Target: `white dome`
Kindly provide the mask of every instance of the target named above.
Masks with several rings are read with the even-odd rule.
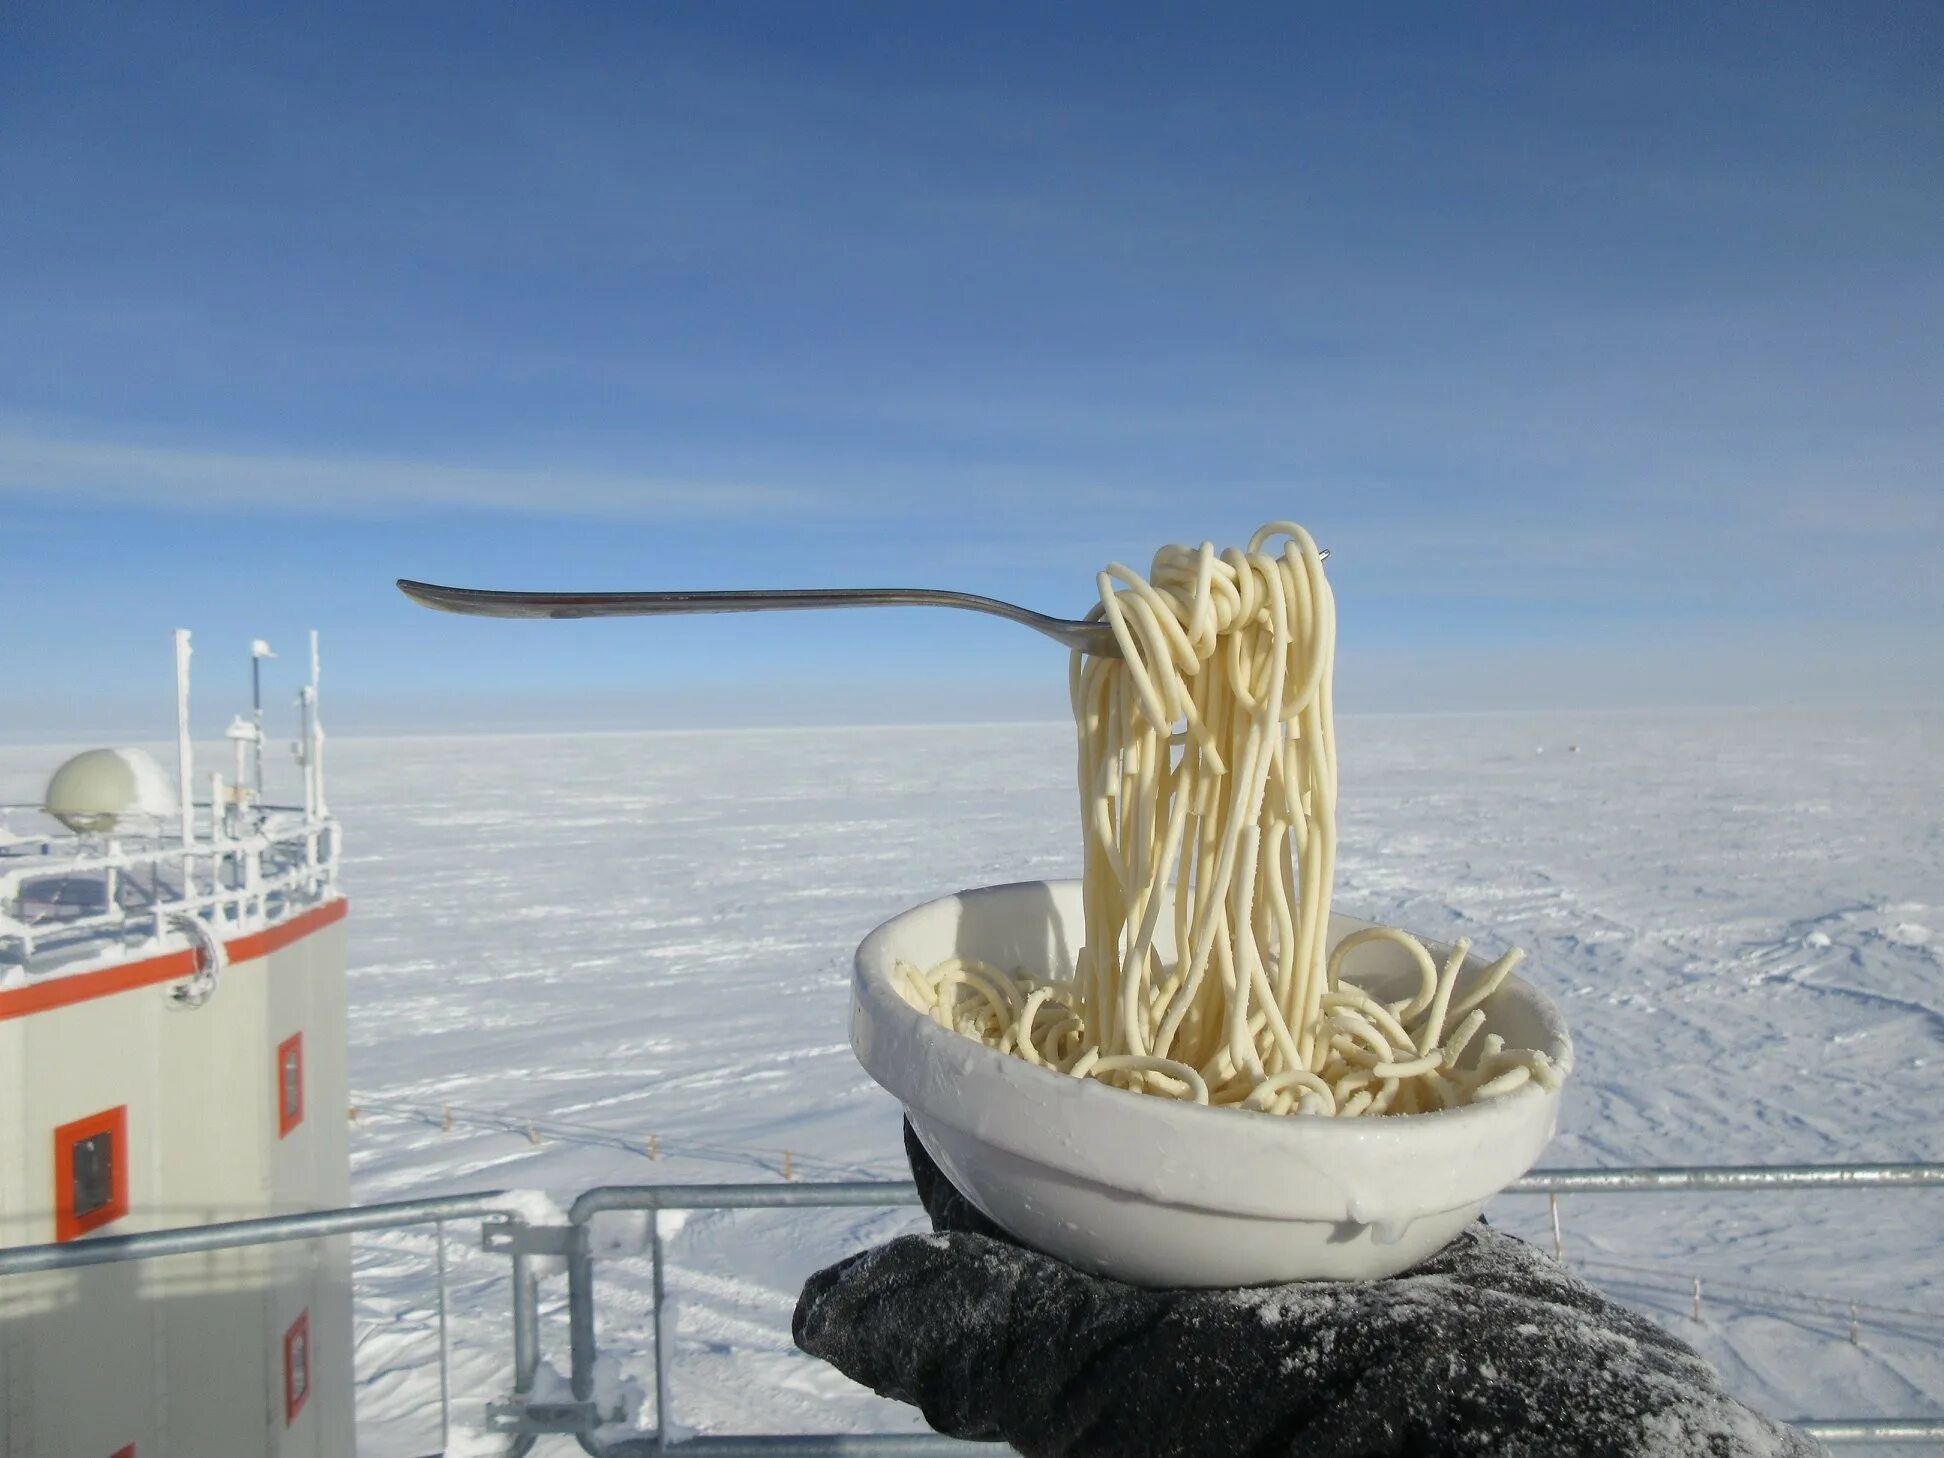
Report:
[[[105,748],[82,752],[61,765],[49,782],[44,799],[44,811],[76,832],[103,833],[113,831],[121,819],[130,816],[171,816],[176,810],[176,796],[156,761],[142,750]]]

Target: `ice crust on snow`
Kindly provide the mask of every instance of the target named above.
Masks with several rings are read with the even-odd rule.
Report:
[[[136,803],[133,808],[139,813],[161,817],[175,814],[178,809],[176,787],[153,756],[138,748],[120,748],[112,751],[129,772],[135,787]]]
[[[506,1190],[496,1202],[530,1227],[561,1227],[569,1222],[562,1206],[544,1191],[532,1189]],[[558,1275],[565,1272],[565,1257],[552,1255],[533,1255],[529,1257],[530,1268],[536,1276]]]
[[[560,1226],[568,1223],[566,1212],[558,1202],[546,1191],[535,1189],[512,1189],[503,1192],[494,1202],[530,1226]]]

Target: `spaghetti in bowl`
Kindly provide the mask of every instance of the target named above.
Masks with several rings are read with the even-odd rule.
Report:
[[[1529,983],[1504,972],[1482,1003],[1478,1047],[1488,1038],[1543,1056],[1552,1074],[1477,1103],[1385,1117],[1283,1117],[1140,1093],[1030,1062],[944,1027],[910,1000],[902,968],[933,968],[954,958],[1057,980],[1070,978],[1087,930],[1082,882],[1026,882],[966,891],[907,910],[870,933],[857,951],[853,981],[851,1043],[864,1069],[902,1103],[918,1137],[957,1187],[992,1219],[1028,1245],[1096,1273],[1150,1287],[1218,1287],[1310,1279],[1373,1279],[1401,1272],[1435,1252],[1537,1160],[1556,1127],[1561,1082],[1571,1071],[1572,1043],[1554,1004]],[[1405,946],[1377,939],[1357,951],[1355,984],[1379,1000],[1417,985],[1418,967]],[[1489,969],[1483,959],[1465,958],[1457,971],[1457,998],[1479,985]],[[1327,927],[1332,947],[1371,925],[1336,913]],[[1164,917],[1154,950],[1164,961],[1175,955]]]

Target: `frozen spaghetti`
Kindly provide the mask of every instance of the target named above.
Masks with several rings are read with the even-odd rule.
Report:
[[[1074,655],[1070,670],[1084,847],[1084,943],[1070,981],[958,959],[895,972],[902,996],[942,1026],[1035,1064],[1139,1092],[1276,1114],[1351,1115],[1426,1112],[1496,1097],[1531,1081],[1556,1086],[1558,1072],[1542,1053],[1507,1049],[1496,1035],[1481,1036],[1485,1003],[1524,954],[1511,949],[1457,994],[1470,945],[1461,939],[1441,964],[1409,933],[1375,927],[1327,944],[1336,844],[1337,772],[1331,697],[1336,633],[1335,606],[1317,547],[1301,526],[1281,521],[1258,530],[1246,549],[1162,547],[1146,578],[1116,563],[1099,575],[1100,604],[1088,615],[1112,628],[1120,656]],[[1343,976],[1358,948],[1380,940],[1402,945],[1419,974],[1411,995],[1384,1001]],[[1160,954],[1165,917],[1174,953]]]

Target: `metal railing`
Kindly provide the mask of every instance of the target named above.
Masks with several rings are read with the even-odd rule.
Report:
[[[319,634],[309,632],[309,678],[295,699],[300,713],[300,735],[291,747],[303,781],[300,806],[272,806],[265,797],[265,735],[261,672],[263,660],[275,656],[262,639],[251,642],[252,708],[248,720],[239,714],[225,734],[234,749],[234,774],[227,786],[221,772],[209,773],[207,802],[199,805],[190,727],[191,633],[179,628],[173,633],[176,687],[176,769],[171,808],[160,813],[157,798],[138,792],[145,809],[108,815],[83,833],[21,837],[3,823],[11,810],[45,814],[40,805],[0,805],[0,971],[10,964],[49,978],[107,952],[125,952],[193,922],[208,936],[257,929],[294,908],[327,900],[334,889],[342,832],[326,807],[320,689]],[[129,775],[143,776],[124,758]]]
[[[931,1435],[703,1435],[672,1442],[665,1425],[670,1395],[664,1333],[666,1262],[659,1218],[660,1211],[910,1206],[919,1203],[914,1185],[903,1181],[850,1181],[825,1183],[610,1186],[585,1191],[573,1202],[564,1225],[531,1225],[518,1217],[504,1192],[485,1192],[0,1250],[0,1276],[478,1218],[485,1250],[510,1256],[514,1388],[504,1401],[488,1405],[490,1423],[511,1437],[510,1452],[524,1455],[541,1434],[568,1434],[599,1458],[647,1458],[675,1452],[725,1458],[866,1454],[881,1458],[977,1449],[990,1455],[993,1447]],[[654,1360],[655,1430],[641,1437],[605,1443],[597,1432],[605,1418],[594,1401],[596,1281],[590,1226],[602,1213],[647,1212]],[[1526,1175],[1506,1193],[1528,1196],[1726,1191],[1910,1189],[1944,1187],[1944,1163],[1829,1166],[1726,1166],[1552,1170]],[[563,1257],[568,1287],[569,1402],[539,1401],[532,1395],[542,1355],[537,1261]],[[1944,1416],[1794,1419],[1794,1425],[1826,1444],[1892,1443],[1944,1445]]]
[[[193,915],[218,936],[256,930],[292,910],[328,899],[334,888],[343,835],[335,818],[292,807],[229,803],[217,776],[210,804],[196,806],[188,836],[167,832],[125,836],[52,834],[14,838],[0,845],[0,967],[10,962],[57,976],[60,962],[77,962],[106,947],[166,937],[172,916]],[[52,900],[81,892],[86,899]]]
[[[333,1209],[46,1244],[0,1248],[0,1277],[350,1234],[476,1217],[491,1223],[513,1220],[504,1192],[475,1192],[460,1195]]]
[[[370,1232],[403,1230],[425,1225],[435,1227],[437,1277],[436,1312],[439,1348],[439,1408],[440,1452],[432,1458],[443,1458],[450,1432],[449,1349],[447,1318],[446,1223],[480,1219],[483,1238],[497,1226],[515,1218],[504,1193],[490,1191],[299,1213],[30,1246],[0,1247],[0,1279],[8,1277]]]

